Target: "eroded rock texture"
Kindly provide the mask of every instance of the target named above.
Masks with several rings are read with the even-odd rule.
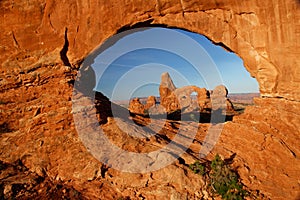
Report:
[[[267,1],[259,2],[251,1],[244,3],[234,2],[227,0],[218,2],[196,1],[182,1],[174,2],[170,0],[156,1],[146,1],[138,0],[130,2],[124,1],[112,1],[108,2],[104,0],[92,1],[78,1],[72,0],[67,3],[60,1],[51,0],[47,1],[37,0],[29,2],[17,1],[11,2],[7,0],[0,3],[2,22],[0,26],[3,31],[1,35],[1,62],[9,61],[6,65],[25,67],[24,65],[31,65],[43,57],[43,63],[59,62],[61,57],[65,64],[75,63],[82,59],[96,47],[123,27],[129,27],[141,22],[145,24],[161,24],[186,29],[203,34],[216,43],[222,45],[238,54],[243,60],[247,69],[260,83],[261,94],[265,96],[278,96],[296,100],[300,98],[298,87],[299,83],[299,54],[297,50],[300,42],[299,32],[296,31],[299,23],[299,4],[296,0],[280,1]]]
[[[129,111],[132,113],[143,115],[145,114],[145,106],[141,103],[139,98],[135,98],[131,100],[129,106]]]
[[[51,0],[14,1],[2,0],[0,4],[0,42],[0,60],[1,64],[0,93],[0,160],[10,163],[20,160],[28,170],[37,176],[46,176],[53,180],[70,186],[89,198],[112,199],[127,196],[134,198],[145,197],[154,199],[158,197],[175,199],[198,198],[203,197],[198,191],[203,186],[198,177],[188,172],[186,167],[176,163],[154,173],[141,175],[123,173],[107,168],[92,157],[81,143],[75,130],[72,113],[72,89],[78,65],[94,48],[119,31],[136,26],[154,24],[182,28],[205,35],[215,43],[221,45],[237,54],[243,59],[245,67],[259,83],[261,94],[264,98],[257,99],[255,106],[248,108],[244,114],[225,124],[221,137],[213,151],[226,155],[237,154],[234,164],[238,167],[244,183],[252,190],[259,190],[271,199],[299,199],[299,177],[300,165],[299,156],[300,92],[299,88],[300,78],[300,37],[299,26],[300,20],[299,1],[295,0],[280,1],[276,0],[254,1],[209,1],[205,0],[179,1],[168,0],[146,1],[98,0],[94,1],[78,0],[63,1]],[[187,159],[187,163],[193,162]]]

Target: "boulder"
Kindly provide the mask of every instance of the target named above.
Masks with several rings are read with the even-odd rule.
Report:
[[[142,115],[144,115],[145,111],[145,106],[141,103],[139,98],[135,98],[131,100],[129,104],[129,109],[130,113]]]

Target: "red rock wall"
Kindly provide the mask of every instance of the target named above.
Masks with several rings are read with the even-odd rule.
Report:
[[[77,136],[72,117],[72,85],[69,85],[77,71],[64,66],[61,56],[66,64],[75,64],[81,60],[106,39],[115,34],[120,28],[132,26],[140,22],[183,28],[205,35],[214,42],[222,45],[239,55],[244,60],[245,68],[258,80],[262,96],[283,98],[265,98],[257,100],[256,105],[247,109],[245,114],[226,124],[220,140],[214,150],[224,154],[237,153],[238,159],[237,163],[241,168],[241,177],[248,188],[261,190],[269,198],[296,199],[299,191],[299,159],[300,89],[300,51],[300,2],[295,0],[235,1],[230,0],[219,1],[195,0],[191,1],[159,0],[137,0],[133,1],[123,0],[100,0],[96,1],[82,0],[57,1],[51,0],[14,1],[0,0],[0,7],[0,63],[0,101],[1,160],[12,162],[20,158],[30,170],[40,175],[45,174],[55,180],[65,181],[93,197],[110,193],[112,198],[117,198],[119,193],[115,189],[128,192],[134,196],[137,191],[148,190],[140,181],[135,182],[138,186],[125,190],[132,180],[140,180],[137,175],[122,174],[118,172],[113,176],[102,177],[98,162],[86,151]],[[181,180],[192,188],[196,179],[188,179],[180,167],[172,165],[168,169],[175,170],[179,178],[174,181],[177,185]],[[174,187],[165,188],[165,195]],[[163,178],[158,178],[155,183],[159,184]],[[99,189],[99,178],[103,185]],[[105,190],[101,189],[110,187],[111,191]],[[169,172],[172,179],[174,172]],[[120,187],[120,180],[125,182]]]
[[[117,30],[125,26],[131,26],[137,23],[150,20],[152,24],[158,24],[187,29],[205,35],[214,42],[226,46],[242,58],[247,69],[259,82],[261,94],[265,96],[280,97],[295,100],[300,100],[300,93],[298,89],[300,80],[299,53],[300,40],[299,25],[300,18],[299,3],[295,0],[288,0],[250,1],[242,2],[229,0],[209,2],[203,0],[199,1],[185,1],[157,0],[145,1],[141,0],[129,1],[107,1],[103,0],[93,1],[73,0],[69,1],[39,0],[25,2],[20,0],[13,2],[6,0],[0,2],[1,12],[1,46],[0,50],[1,56],[0,61],[4,62],[9,58],[15,61],[17,54],[19,58],[18,63],[23,61],[24,56],[39,58],[43,55],[53,53],[57,62],[61,56],[54,50],[61,50],[65,42],[66,27],[69,46],[67,55],[71,64],[83,58],[106,39],[116,33]],[[3,63],[2,67],[7,68]]]

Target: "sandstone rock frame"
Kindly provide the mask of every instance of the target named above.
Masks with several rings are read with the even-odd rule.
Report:
[[[218,2],[194,1],[181,1],[175,2],[171,0],[161,1],[146,1],[138,0],[130,2],[124,1],[107,1],[101,0],[90,2],[72,0],[67,3],[53,0],[46,1],[34,0],[29,3],[18,1],[13,4],[6,0],[1,2],[2,13],[1,34],[1,50],[0,62],[13,61],[21,67],[25,64],[22,58],[26,60],[27,65],[41,58],[46,58],[47,62],[61,62],[62,57],[65,64],[75,63],[83,59],[94,49],[111,36],[122,30],[137,26],[159,25],[182,28],[204,35],[215,43],[224,47],[229,50],[234,52],[243,59],[245,67],[259,83],[262,96],[275,97],[283,97],[289,99],[299,100],[300,93],[297,89],[299,84],[299,62],[297,49],[300,41],[296,28],[299,20],[299,4],[298,0],[256,2],[252,1],[241,3],[227,0]],[[28,25],[24,29],[24,24]]]
[[[243,59],[246,68],[259,83],[261,98],[255,99],[255,106],[247,108],[244,114],[225,125],[220,140],[213,151],[227,156],[235,152],[237,156],[236,163],[244,183],[253,190],[259,190],[271,199],[299,199],[300,149],[299,145],[300,105],[300,62],[299,58],[300,40],[300,4],[298,0],[232,1],[227,0],[221,1],[193,0],[189,1],[159,0],[154,1],[135,0],[131,1],[115,0],[98,0],[94,1],[78,0],[63,1],[51,0],[14,1],[2,0],[0,4],[1,21],[0,46],[1,78],[0,76],[1,118],[1,160],[12,162],[21,158],[27,168],[39,174],[45,173],[54,180],[72,180],[77,188],[83,187],[92,196],[98,192],[89,190],[90,183],[81,180],[94,180],[98,173],[99,164],[91,159],[87,163],[88,154],[77,147],[80,143],[75,140],[76,136],[71,111],[72,82],[77,71],[75,66],[108,38],[120,31],[142,26],[160,26],[181,28],[204,35],[215,43],[235,53]],[[103,198],[113,198],[114,189],[104,184],[107,191]]]

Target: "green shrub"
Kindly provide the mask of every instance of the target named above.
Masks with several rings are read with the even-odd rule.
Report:
[[[204,175],[206,172],[206,167],[198,161],[197,161],[194,163],[189,165],[189,168],[196,174]]]
[[[214,193],[221,195],[222,199],[229,200],[243,200],[250,193],[243,189],[243,184],[239,181],[239,177],[237,173],[231,169],[229,164],[225,163],[225,161],[221,159],[222,158],[217,154],[210,164],[208,168],[206,163],[201,163],[197,161],[189,166],[189,167],[194,173],[199,174],[205,177],[208,182],[209,190]]]
[[[247,195],[247,191],[243,190],[243,186],[239,181],[239,177],[237,173],[231,169],[229,165],[224,163],[224,161],[219,157],[221,156],[217,155],[216,156],[212,162],[211,164],[210,183],[213,190],[213,191],[221,195],[223,199],[230,200],[240,200],[244,199]]]

